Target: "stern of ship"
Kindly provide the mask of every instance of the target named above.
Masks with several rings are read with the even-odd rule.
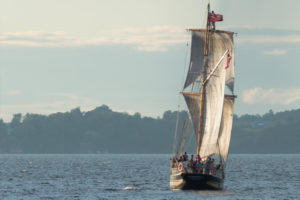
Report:
[[[173,190],[187,190],[191,189],[204,190],[219,190],[223,189],[223,184],[224,180],[214,175],[209,174],[193,173],[185,173],[181,171],[180,171],[176,168],[171,168],[170,175],[170,189]]]

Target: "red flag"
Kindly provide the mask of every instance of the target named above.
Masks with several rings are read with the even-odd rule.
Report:
[[[212,22],[223,21],[223,15],[219,14],[209,13],[209,21]]]
[[[230,64],[231,58],[232,58],[228,52],[226,63],[225,68],[226,69],[228,69]]]

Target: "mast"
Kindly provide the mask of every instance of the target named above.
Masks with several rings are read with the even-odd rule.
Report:
[[[207,14],[207,18],[206,33],[205,46],[204,51],[204,55],[207,56],[208,56],[209,44],[209,39],[210,23],[209,19],[210,7],[210,3],[208,3]]]
[[[204,113],[204,105],[206,86],[206,74],[204,71],[201,87],[201,100],[200,115],[199,130],[197,140],[197,154],[200,154],[201,141],[203,133],[203,129]],[[210,7],[210,3],[208,3],[207,12],[207,16],[206,35],[205,42],[204,53],[205,65],[207,65],[207,59],[209,48],[209,36],[210,24],[209,19]]]
[[[197,140],[197,154],[200,154],[201,138],[202,140],[203,128],[204,112],[204,103],[205,87],[206,83],[202,84],[201,85],[201,102],[200,113],[200,117],[199,130]]]

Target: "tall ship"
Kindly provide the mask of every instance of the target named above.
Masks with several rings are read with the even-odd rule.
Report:
[[[171,158],[170,179],[170,189],[222,189],[224,184],[225,171],[230,142],[233,117],[234,102],[236,97],[234,94],[234,45],[233,38],[235,33],[230,31],[218,30],[215,27],[215,23],[219,21],[223,21],[223,16],[210,10],[210,4],[207,5],[207,23],[205,29],[189,29],[192,37],[190,61],[186,79],[181,94],[183,95],[189,111],[189,122],[183,123],[182,128],[178,127],[178,120],[177,120],[174,140],[173,153]],[[195,154],[191,155],[183,152],[190,150],[185,146],[189,143],[187,137],[189,131],[193,136],[194,146],[193,150]],[[192,130],[188,131],[188,124],[191,124]]]

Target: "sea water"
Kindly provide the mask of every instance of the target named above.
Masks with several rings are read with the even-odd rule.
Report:
[[[171,191],[169,188],[169,159],[170,155],[146,155],[136,154],[118,155],[114,154],[76,155],[20,155],[0,155],[0,199],[33,200],[46,200],[50,199],[67,200],[79,199],[104,200],[111,200],[126,199],[131,200],[140,199],[163,200],[167,199],[174,200],[185,199],[189,200],[200,199],[300,199],[300,155],[230,155],[227,167],[224,190],[220,191]]]

